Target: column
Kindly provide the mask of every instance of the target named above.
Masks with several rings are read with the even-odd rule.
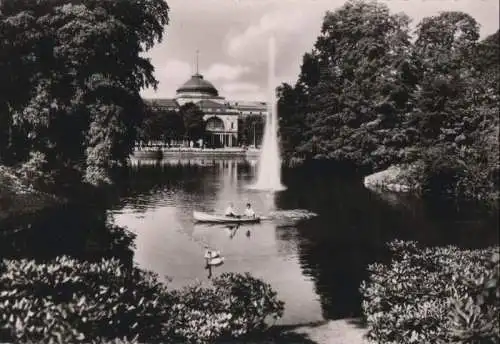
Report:
[[[232,134],[230,134],[229,137],[229,146],[232,147],[233,146],[232,139]]]

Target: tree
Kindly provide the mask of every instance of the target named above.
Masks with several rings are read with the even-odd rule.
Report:
[[[184,123],[185,137],[193,140],[197,140],[203,137],[205,133],[205,123],[203,118],[204,114],[202,110],[192,102],[189,102],[180,107],[180,112]]]
[[[321,33],[316,42],[314,52],[316,68],[319,78],[313,78],[315,85],[307,90],[309,101],[306,120],[311,128],[299,150],[304,150],[315,159],[331,159],[369,166],[380,164],[377,160],[377,150],[386,133],[396,127],[408,105],[405,93],[406,87],[402,74],[410,44],[408,17],[400,14],[390,14],[387,6],[374,2],[350,1],[334,12],[327,12],[324,18]],[[309,64],[304,63],[303,68]]]
[[[143,120],[138,130],[138,134],[137,136],[138,140],[146,143],[152,141],[163,140],[164,130],[162,121],[161,110],[152,106],[148,106],[145,112]]]
[[[112,165],[123,163],[133,148],[137,129],[145,109],[139,91],[143,88],[156,85],[151,62],[140,55],[162,39],[164,27],[168,22],[168,5],[162,0],[134,0],[117,2],[112,0],[47,0],[35,1],[22,0],[18,1],[4,1],[0,3],[0,105],[3,126],[1,133],[8,133],[10,141],[23,134],[23,146],[9,145],[8,152],[2,142],[2,156],[10,157],[9,163],[45,172],[45,182],[51,179],[61,184],[68,173],[77,177],[72,182],[80,180],[95,184],[109,182],[107,171]]]
[[[305,53],[302,62],[298,79],[294,86],[284,83],[276,89],[278,101],[278,114],[280,122],[280,130],[281,144],[285,159],[292,159],[294,155],[311,152],[307,145],[300,147],[305,142],[311,141],[311,121],[307,119],[307,114],[311,108],[311,93],[321,80],[322,72],[320,61],[316,49],[309,53]],[[297,150],[296,154],[293,153]]]
[[[238,136],[241,142],[247,145],[261,145],[264,133],[264,129],[265,121],[263,115],[248,115],[238,120]]]
[[[138,137],[140,141],[144,142],[157,141],[168,141],[181,139],[185,133],[183,120],[181,116],[178,112],[170,110],[164,110],[158,107],[153,106],[149,106],[144,119],[139,129]]]
[[[473,58],[479,36],[479,28],[477,22],[470,15],[460,12],[444,12],[439,15],[425,18],[419,24],[417,28],[417,39],[414,46],[414,57],[419,76],[419,86],[415,93],[417,104],[414,112],[412,125],[416,126],[420,135],[419,144],[429,147],[445,142],[454,142],[458,144],[471,144],[471,138],[468,134],[468,118],[475,115],[470,110],[475,97],[468,92],[474,88],[473,84],[476,77],[473,64]]]
[[[285,83],[277,88],[279,125],[281,149],[285,158],[291,158],[293,154],[294,148],[301,144],[303,136],[303,132],[309,129],[305,122],[305,112],[306,98],[302,89],[299,85],[294,87],[286,83]]]
[[[308,95],[313,88],[318,85],[321,79],[322,72],[321,67],[320,60],[316,50],[312,52],[303,55],[302,63],[299,76],[295,87],[299,89],[304,95]]]
[[[498,94],[499,76],[498,65],[500,61],[498,32],[479,42],[478,24],[470,15],[460,12],[445,12],[422,20],[417,27],[415,43],[411,43],[407,16],[403,14],[392,15],[386,6],[377,2],[350,1],[334,12],[327,12],[324,18],[321,32],[311,52],[304,55],[298,82],[293,86],[284,83],[278,90],[281,141],[286,158],[325,159],[356,167],[379,169],[398,163],[416,163],[411,168],[419,171],[416,183],[431,194],[447,194],[455,198],[496,200],[500,166],[498,156],[499,109]],[[432,190],[438,186],[444,190]]]
[[[170,142],[172,140],[179,140],[182,138],[185,131],[184,122],[182,117],[180,113],[175,111],[167,111],[162,113],[162,117],[163,121],[162,120],[164,131],[164,138]]]
[[[416,154],[415,158],[423,162],[423,170],[419,177],[419,183],[428,195],[458,199],[490,201],[495,204],[498,197],[498,173],[499,169],[498,156],[498,73],[497,69],[498,57],[498,36],[493,35],[478,43],[479,33],[477,21],[467,14],[459,12],[444,12],[437,16],[424,18],[418,27],[414,51],[414,59],[418,72],[418,87],[414,93],[416,104],[407,124],[417,135],[413,143]]]

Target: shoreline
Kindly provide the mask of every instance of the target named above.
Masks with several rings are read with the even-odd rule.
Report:
[[[56,196],[44,193],[27,186],[17,177],[12,169],[4,166],[0,166],[0,221],[8,220],[9,218],[33,214],[64,203],[62,199],[57,198]]]
[[[216,148],[212,149],[208,148],[189,148],[185,147],[181,148],[162,148],[160,147],[156,148],[152,147],[146,149],[134,150],[130,157],[137,159],[145,158],[150,159],[159,159],[173,157],[229,157],[240,158],[244,157],[257,158],[260,156],[260,150],[256,149],[230,148]]]
[[[330,320],[319,324],[301,325],[291,331],[294,333],[307,336],[306,338],[317,344],[368,344],[368,341],[364,337],[367,331],[358,319],[353,319],[345,318],[347,319]]]
[[[277,325],[273,326],[262,334],[262,336],[231,341],[231,343],[244,344],[285,344],[289,343],[306,344],[369,344],[369,342],[365,337],[367,330],[360,319],[344,318],[346,319],[327,320],[311,323],[291,325]],[[223,344],[229,344],[229,342],[223,342]]]

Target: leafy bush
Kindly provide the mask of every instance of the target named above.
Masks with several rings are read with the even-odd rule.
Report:
[[[500,339],[498,320],[500,289],[495,279],[498,275],[498,247],[481,250],[461,250],[455,247],[419,248],[415,242],[395,241],[389,244],[394,256],[390,264],[374,264],[369,267],[370,279],[362,283],[361,290],[364,299],[362,307],[368,324],[368,338],[378,343],[494,343]]]
[[[469,279],[465,281],[469,287],[469,295],[456,295],[453,309],[448,316],[450,335],[451,341],[457,343],[498,343],[500,339],[498,317],[500,306],[500,292],[499,255],[497,251],[491,260],[485,262],[487,268],[486,273],[478,279],[474,280]]]
[[[210,342],[218,338],[228,337],[232,338],[264,330],[267,325],[266,321],[270,318],[277,319],[283,315],[284,307],[283,302],[278,300],[276,292],[272,290],[271,286],[247,274],[225,273],[212,280],[212,286],[204,288],[198,285],[189,287],[174,293],[177,301],[173,308],[174,314],[173,318],[175,322],[172,327],[174,331],[173,338],[180,337],[189,342],[196,343]]]
[[[133,338],[137,336],[142,340],[158,340],[163,331],[164,319],[168,318],[169,296],[164,285],[158,281],[155,275],[137,269],[127,270],[116,259],[104,260],[98,263],[79,262],[65,257],[59,257],[55,261],[44,264],[36,264],[33,260],[5,261],[5,272],[0,275],[0,326],[4,331],[5,340],[16,340],[16,342],[37,342],[78,343],[88,342],[87,337],[98,338]]]
[[[101,261],[96,263],[82,262],[65,257],[60,257],[51,262],[40,264],[30,260],[6,260],[0,266],[0,342],[30,343],[34,342],[55,343],[101,343],[112,340],[108,343],[170,342],[175,343],[207,343],[222,337],[239,336],[265,327],[265,320],[268,316],[279,317],[283,314],[283,303],[276,299],[276,294],[269,285],[248,275],[225,274],[213,280],[213,285],[207,287],[195,286],[176,291],[169,291],[155,274],[135,268],[127,269],[115,259]]]
[[[217,295],[223,300],[225,309],[232,314],[231,329],[231,335],[238,335],[251,332],[257,330],[262,330],[267,326],[265,321],[269,316],[276,320],[283,315],[284,307],[284,303],[278,300],[276,292],[272,289],[270,285],[252,277],[247,273],[244,275],[232,273],[225,273],[213,280],[213,282]]]

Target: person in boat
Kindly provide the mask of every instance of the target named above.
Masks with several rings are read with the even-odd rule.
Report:
[[[231,202],[226,209],[225,214],[225,216],[230,217],[239,217],[239,216],[235,214],[233,207],[233,203]]]
[[[226,213],[225,211],[224,215],[230,217],[235,217],[239,219],[241,216],[242,215],[237,215],[234,211],[233,207],[233,203],[231,202],[226,209]]]
[[[246,208],[244,213],[245,217],[251,218],[255,218],[256,215],[250,203],[247,203]]]

